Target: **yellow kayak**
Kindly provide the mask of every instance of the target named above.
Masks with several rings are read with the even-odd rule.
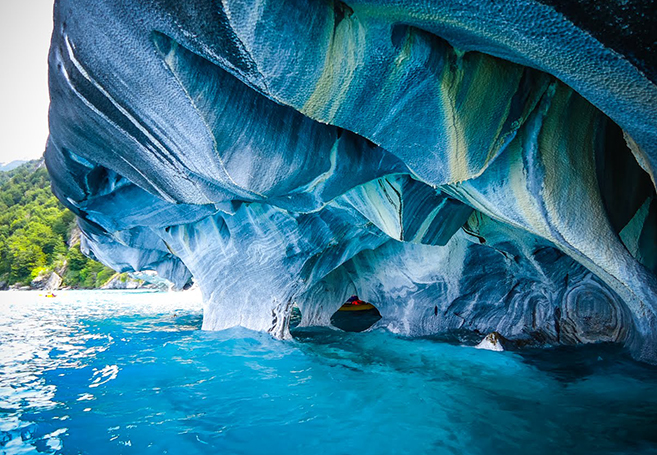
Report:
[[[346,303],[342,305],[342,307],[337,311],[365,311],[370,310],[375,308],[375,306],[371,304],[367,303]]]

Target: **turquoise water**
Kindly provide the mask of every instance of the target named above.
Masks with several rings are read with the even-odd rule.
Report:
[[[87,454],[586,454],[657,453],[657,369],[631,361],[618,347],[602,346],[518,353],[482,351],[429,339],[409,340],[383,332],[343,333],[325,329],[296,330],[296,341],[282,342],[241,329],[214,333],[200,331],[201,311],[197,294],[179,293],[65,292],[50,300],[31,292],[0,292],[0,454],[36,453]]]

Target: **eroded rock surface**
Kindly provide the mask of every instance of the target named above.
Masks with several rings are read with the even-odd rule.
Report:
[[[350,2],[254,1],[58,0],[55,6],[55,26],[50,56],[51,132],[45,157],[57,196],[79,215],[85,251],[119,271],[153,270],[182,288],[195,279],[205,298],[204,329],[220,329],[239,325],[285,338],[293,302],[301,308],[303,325],[325,325],[348,296],[355,294],[376,305],[382,316],[379,326],[411,336],[463,329],[549,343],[623,342],[640,358],[657,362],[657,206],[654,187],[657,159],[657,94],[654,59],[645,16],[637,2],[614,3],[595,10],[596,22],[587,16],[587,2],[366,0]]]

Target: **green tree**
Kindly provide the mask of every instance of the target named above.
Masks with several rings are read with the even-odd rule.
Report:
[[[30,280],[32,270],[41,267],[45,266],[47,258],[45,254],[38,245],[30,242],[26,237],[20,236],[12,236],[7,243],[8,254],[8,258],[10,262],[10,281],[17,283],[27,284]]]
[[[27,284],[42,270],[66,269],[64,276],[65,285],[75,287],[96,287],[101,285],[114,274],[112,270],[84,256],[77,245],[69,248],[68,242],[75,222],[75,214],[64,208],[50,190],[50,179],[41,159],[25,164],[9,172],[0,172],[0,280],[12,284]]]

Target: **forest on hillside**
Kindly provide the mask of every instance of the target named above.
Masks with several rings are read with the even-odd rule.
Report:
[[[34,160],[26,163],[15,169],[0,173],[0,289],[12,286],[27,286],[40,276],[46,276],[55,271],[62,279],[62,286],[74,288],[96,288],[108,281],[116,272],[85,256],[80,251],[79,236],[74,235],[76,223],[74,214],[63,206],[51,191],[49,175],[42,160]]]

